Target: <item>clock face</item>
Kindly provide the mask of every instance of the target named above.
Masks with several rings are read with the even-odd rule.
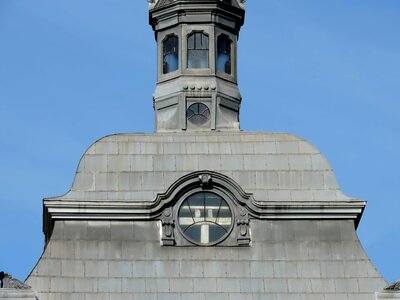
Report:
[[[232,211],[226,201],[220,196],[211,192],[199,192],[191,195],[182,202],[178,212],[178,225],[185,238],[192,243],[200,245],[214,245],[225,239],[233,227]]]
[[[195,125],[202,125],[206,123],[209,120],[210,116],[210,111],[208,107],[204,104],[202,103],[195,103],[191,105],[190,105],[186,113],[188,121]]]

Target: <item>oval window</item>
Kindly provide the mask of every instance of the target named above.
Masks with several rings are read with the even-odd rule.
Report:
[[[186,239],[193,243],[200,245],[213,245],[222,241],[229,233],[233,225],[231,209],[226,201],[220,196],[214,193],[208,192],[199,192],[190,196],[182,202],[178,212],[178,223],[179,227]]]

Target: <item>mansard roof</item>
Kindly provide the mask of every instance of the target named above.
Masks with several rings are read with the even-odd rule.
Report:
[[[303,139],[296,136],[284,133],[242,132],[208,132],[184,133],[173,132],[172,133],[136,134],[121,134],[104,137],[92,145],[81,158],[71,190],[59,199],[92,199],[94,194],[100,200],[109,200],[152,201],[158,193],[163,193],[180,177],[193,171],[208,170],[221,173],[240,183],[244,191],[253,193],[256,201],[272,201],[276,200],[293,202],[306,200],[325,201],[351,200],[341,192],[337,184],[335,176],[328,162],[318,149]],[[131,184],[124,184],[127,175],[137,179]]]
[[[303,139],[284,133],[262,133],[250,132],[176,133],[137,134],[122,134],[108,136],[98,141],[89,148],[80,161],[71,190],[64,196],[44,199],[45,217],[51,226],[51,220],[75,217],[84,218],[101,218],[114,217],[110,212],[116,211],[130,219],[152,218],[159,212],[160,206],[157,199],[164,194],[178,181],[194,172],[211,172],[220,174],[239,184],[244,192],[251,195],[252,214],[257,218],[266,218],[283,219],[288,218],[305,219],[352,219],[357,225],[365,206],[365,201],[350,198],[343,194],[338,186],[333,172],[327,161],[317,149]]]
[[[44,224],[47,246],[43,255],[27,281],[41,297],[52,299],[73,291],[71,299],[104,299],[132,298],[137,299],[189,299],[352,299],[375,300],[375,291],[380,291],[386,284],[369,260],[357,238],[354,223],[361,215],[365,203],[345,196],[339,189],[332,170],[327,161],[315,147],[299,137],[283,133],[231,132],[121,134],[108,136],[99,140],[88,149],[80,161],[71,191],[63,196],[44,200]],[[190,246],[179,243],[179,231],[176,227],[167,238],[164,226],[173,226],[179,222],[173,217],[188,189],[203,172],[214,177],[212,191],[223,185],[241,201],[233,224],[251,226],[251,245]],[[239,230],[233,230],[226,241],[239,239]],[[246,209],[252,213],[251,220],[245,219]],[[176,242],[164,245],[168,238]]]

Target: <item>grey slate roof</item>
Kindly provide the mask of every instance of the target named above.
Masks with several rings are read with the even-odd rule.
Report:
[[[200,133],[188,133],[122,134],[108,136],[99,140],[88,149],[80,161],[71,190],[64,196],[48,199],[71,200],[104,200],[153,201],[157,193],[162,193],[177,179],[188,173],[199,170],[211,170],[219,172],[238,182],[246,192],[252,192],[256,201],[347,201],[352,200],[341,192],[329,163],[317,149],[305,140],[285,133],[232,132]]]

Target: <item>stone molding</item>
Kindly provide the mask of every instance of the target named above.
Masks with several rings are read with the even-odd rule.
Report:
[[[400,291],[386,291],[382,292],[376,293],[376,298],[377,300],[384,299],[400,299]]]
[[[0,289],[0,299],[11,299],[9,300],[16,299],[26,299],[37,300],[36,296],[33,290],[23,290],[8,288],[2,288],[4,289]]]
[[[106,201],[102,200],[78,201],[70,200],[66,201],[60,200],[45,199],[43,203],[44,213],[44,230],[46,237],[46,241],[50,238],[53,226],[54,220],[159,220],[166,208],[171,207],[183,192],[205,183],[199,181],[199,176],[211,176],[213,184],[229,191],[234,197],[238,205],[244,207],[248,212],[250,218],[269,220],[314,220],[335,219],[342,220],[349,219],[354,220],[356,226],[357,226],[366,204],[366,201],[337,201],[333,202],[327,201],[320,202],[316,201],[293,202],[281,201],[256,201],[251,193],[246,193],[237,183],[228,177],[219,173],[212,171],[205,170],[193,172],[182,177],[169,187],[165,193],[158,194],[154,201]]]
[[[45,215],[49,217],[53,220],[71,220],[76,219],[99,220],[152,220],[155,216],[144,202],[118,201],[74,201],[44,200]],[[253,214],[253,217],[257,216],[260,219],[280,220],[284,219],[297,220],[304,219],[308,220],[317,219],[348,219],[357,220],[362,213],[365,206],[365,201],[345,202],[346,201],[324,202],[318,202],[312,201],[299,203],[275,201],[271,201],[262,205],[262,209],[257,214]]]

